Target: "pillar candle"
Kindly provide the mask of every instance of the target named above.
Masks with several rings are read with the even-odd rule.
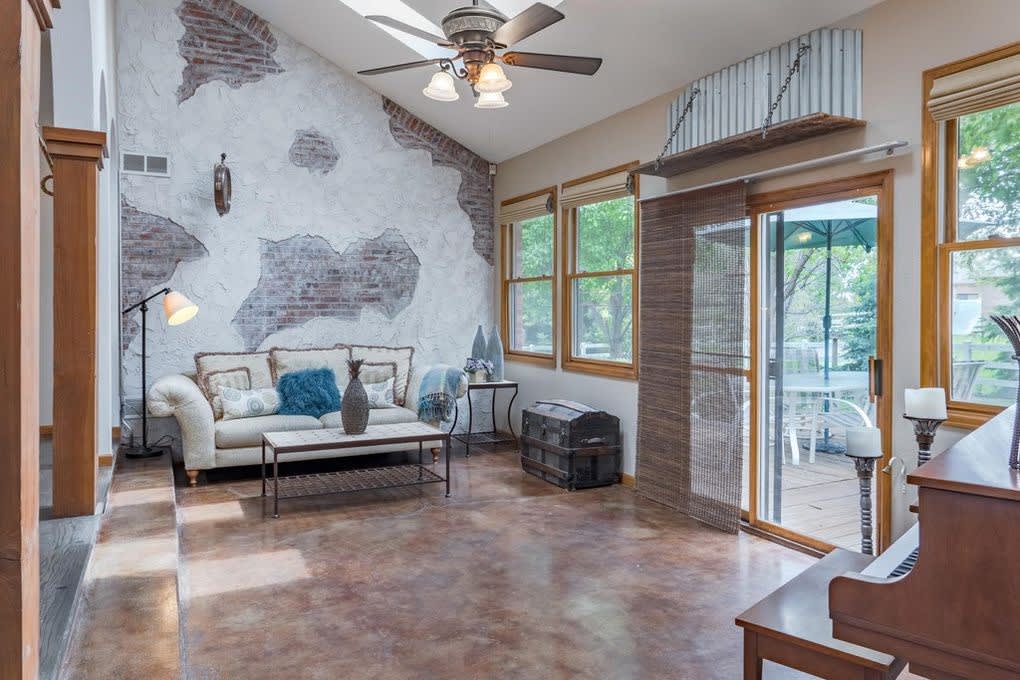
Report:
[[[947,412],[945,392],[942,388],[920,388],[918,389],[906,389],[904,394],[905,408],[905,415],[908,417],[943,420],[947,418]]]
[[[862,427],[860,428],[847,428],[846,432],[847,444],[847,455],[856,457],[867,458],[876,458],[881,457],[882,453],[881,433],[880,429],[871,427]]]

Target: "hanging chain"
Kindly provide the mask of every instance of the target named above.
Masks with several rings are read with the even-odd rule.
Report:
[[[666,154],[679,130],[684,121],[691,111],[695,100],[700,94],[700,89],[695,87],[691,92],[691,94],[681,114],[673,128],[663,148],[655,162],[655,170],[658,171],[662,160]]]
[[[791,83],[793,76],[799,72],[802,58],[811,48],[810,44],[801,44],[797,50],[796,57],[791,65],[784,82],[780,90],[767,115],[763,121],[761,131],[763,141],[767,136],[768,132],[772,124],[773,117]]]

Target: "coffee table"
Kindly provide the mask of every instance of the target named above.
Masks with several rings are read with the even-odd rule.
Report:
[[[279,499],[345,493],[374,489],[403,487],[446,482],[446,497],[450,496],[450,434],[421,422],[369,426],[363,434],[350,435],[338,428],[285,432],[263,433],[261,473],[263,498],[267,495],[266,457],[268,448],[272,450],[273,518],[279,518]],[[280,456],[291,453],[326,450],[341,450],[360,447],[404,444],[418,444],[418,464],[409,464],[279,477]],[[446,463],[446,474],[444,478],[421,464],[424,443],[442,440]]]

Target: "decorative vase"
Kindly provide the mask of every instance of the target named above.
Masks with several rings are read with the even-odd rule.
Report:
[[[470,381],[473,383],[480,383],[487,382],[487,375],[485,370],[477,370],[473,372],[472,371]]]
[[[476,331],[473,342],[470,357],[473,358],[482,359],[486,358],[486,340],[482,325],[479,324]]]
[[[504,378],[504,351],[498,328],[493,326],[486,345],[485,354],[484,358],[493,365],[492,376],[492,381],[502,381]]]
[[[346,434],[355,435],[364,433],[368,424],[369,410],[369,403],[367,393],[360,379],[360,372],[363,360],[348,360],[347,364],[349,369],[350,381],[343,394],[341,409],[341,418],[343,429]]]

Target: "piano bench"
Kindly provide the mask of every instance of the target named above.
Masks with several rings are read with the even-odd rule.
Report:
[[[736,624],[744,629],[744,680],[758,680],[762,679],[762,661],[767,660],[829,680],[892,680],[900,674],[907,661],[834,638],[828,606],[828,588],[830,580],[849,571],[858,572],[864,569],[875,557],[837,549],[737,617]]]

